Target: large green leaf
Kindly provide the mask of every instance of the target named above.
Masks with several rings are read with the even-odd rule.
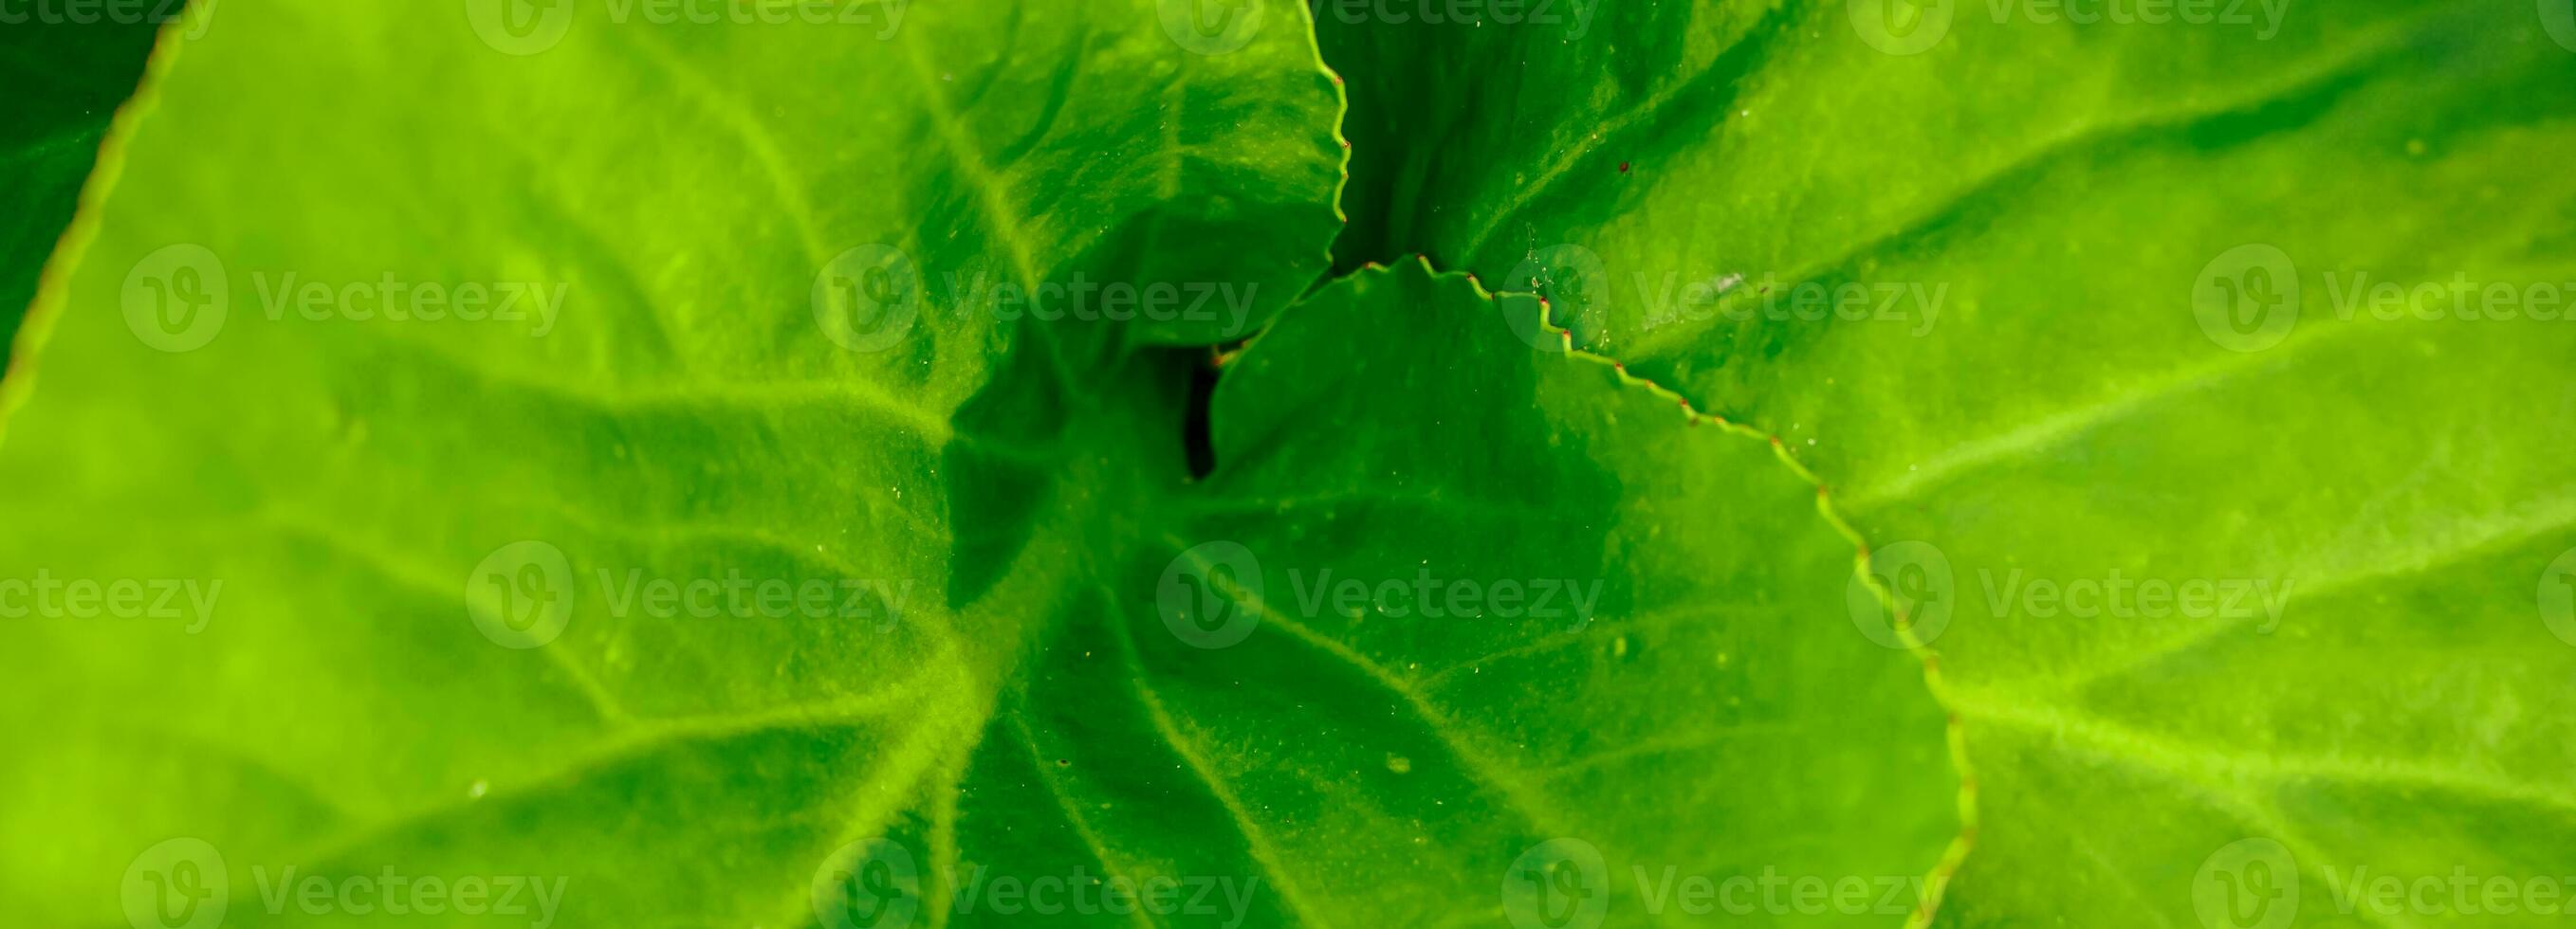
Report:
[[[135,89],[160,19],[185,7],[174,0],[150,10],[92,10],[75,20],[67,7],[55,7],[56,15],[45,16],[32,9],[0,32],[0,71],[14,91],[8,115],[0,120],[0,166],[11,180],[0,205],[0,366],[5,364],[13,338],[37,288],[39,275],[71,216],[118,105]],[[180,22],[180,36],[187,36],[206,21]]]
[[[183,914],[233,925],[332,923],[367,914],[298,896],[307,877],[377,905],[390,877],[540,878],[566,926],[852,924],[877,891],[918,924],[1402,925],[1532,920],[1566,904],[1639,925],[1694,882],[1857,876],[1874,880],[1860,925],[1903,920],[1959,828],[1944,722],[1913,655],[1848,634],[1856,551],[1766,437],[1718,426],[1596,360],[1534,350],[1537,307],[1519,300],[1516,326],[1468,282],[1413,266],[1333,284],[1237,358],[1214,400],[1216,472],[1191,481],[1178,438],[1190,358],[1136,345],[1239,335],[1319,271],[1339,160],[1333,92],[1292,3],[1212,22],[1137,3],[878,7],[861,23],[661,25],[600,6],[481,5],[429,25],[337,3],[242,7],[178,59],[50,324],[44,371],[0,448],[13,593],[35,609],[3,625],[0,817],[31,839],[0,848],[0,908],[38,925],[106,925]],[[1137,326],[1002,318],[942,284],[983,268],[1006,279],[1237,285],[1244,318]],[[1096,893],[1166,878],[1185,892],[1152,915],[1105,911]],[[520,318],[456,318],[470,287],[558,302]],[[386,282],[442,288],[447,318],[388,318]],[[1057,893],[1051,913],[1021,912],[1040,883]]]
[[[1545,291],[1578,341],[1727,415],[1781,434],[1877,551],[1877,574],[1916,579],[1897,596],[1943,656],[1944,700],[1965,719],[1983,826],[1943,912],[1950,924],[2296,925],[2547,922],[2532,894],[2574,872],[2576,619],[2568,615],[2576,350],[2576,178],[2558,167],[2576,140],[2576,18],[2563,3],[2358,4],[2239,23],[2043,21],[2021,5],[1938,4],[1919,22],[1899,3],[1747,7],[1673,3],[1609,8],[1581,42],[1543,23],[1455,30],[1320,21],[1327,57],[1353,79],[1356,203],[1341,260],[1419,250],[1517,289]],[[2440,890],[2394,903],[2345,894],[2424,877]],[[2508,913],[2475,896],[2509,882]]]
[[[735,10],[792,21],[670,22],[634,4],[466,4],[425,19],[325,1],[237,6],[172,64],[78,272],[32,324],[56,327],[38,383],[13,374],[4,471],[12,581],[193,581],[217,606],[210,624],[11,618],[7,819],[51,838],[9,845],[0,894],[16,917],[53,925],[114,916],[120,875],[146,835],[205,837],[239,861],[329,865],[368,848],[401,848],[405,869],[454,875],[465,864],[580,877],[600,925],[637,913],[673,924],[775,920],[839,833],[885,820],[884,798],[957,749],[1039,623],[966,615],[948,605],[954,537],[948,475],[1058,467],[1057,413],[1101,395],[1166,384],[1096,383],[1091,361],[1138,342],[1240,335],[1309,285],[1336,224],[1338,94],[1302,30],[1277,25],[1224,55],[1184,48],[1143,1],[1114,5],[834,5]],[[652,578],[853,578],[884,582],[854,605],[902,623],[656,619],[641,605],[612,622],[595,571]],[[1027,287],[1101,280],[1212,296],[1203,313],[1140,326],[1041,323],[975,298],[979,278]],[[526,651],[497,647],[467,614],[497,623],[494,575],[535,588],[581,579],[559,642]],[[1025,533],[1046,500],[977,497],[1018,519],[974,524]],[[488,625],[493,638],[524,645],[556,627]],[[968,414],[1028,394],[1055,398],[1004,417]]]

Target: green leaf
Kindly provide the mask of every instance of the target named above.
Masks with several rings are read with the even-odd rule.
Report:
[[[2477,914],[2446,888],[2433,903],[2337,903],[2356,880],[2560,880],[2576,862],[2559,840],[2576,821],[2571,691],[2576,625],[2565,604],[2576,480],[2563,446],[2576,425],[2576,324],[2564,307],[2576,281],[2576,178],[2555,166],[2576,141],[2576,22],[2550,4],[2482,2],[2298,8],[2247,23],[2041,22],[2024,6],[1942,5],[1913,52],[1864,2],[1754,8],[1672,4],[1605,9],[1585,42],[1545,26],[1408,31],[1319,19],[1328,60],[1352,76],[1355,200],[1341,261],[1419,250],[1513,288],[1544,291],[1577,341],[1726,415],[1777,433],[1832,486],[1837,507],[1876,548],[1877,573],[1918,579],[1897,597],[1942,655],[1944,701],[1964,718],[1983,825],[1943,911],[1948,924],[2256,925],[2218,911],[2263,862],[2272,890],[2305,889],[2260,925],[2422,924]],[[2222,603],[2103,601],[2122,581],[2206,586]],[[2494,924],[2544,920],[2525,905]]]
[[[44,374],[0,448],[15,615],[0,626],[0,727],[19,763],[0,768],[0,819],[41,840],[0,845],[0,908],[42,925],[214,915],[226,925],[320,923],[361,914],[300,902],[305,878],[372,900],[380,877],[537,878],[567,926],[847,924],[874,890],[925,926],[1022,923],[1017,887],[1186,884],[1151,915],[1072,907],[1045,915],[1082,924],[1406,925],[1544,918],[1553,898],[1640,925],[1643,896],[1771,873],[1872,876],[1894,890],[1851,923],[1902,921],[1959,827],[1944,721],[1914,655],[1849,634],[1856,549],[1766,437],[1717,425],[1596,360],[1548,351],[1529,300],[1512,320],[1467,281],[1411,266],[1333,283],[1235,359],[1212,404],[1217,471],[1193,482],[1175,437],[1193,357],[1137,345],[1227,337],[1238,323],[1091,325],[958,306],[947,273],[1238,285],[1259,320],[1318,271],[1341,149],[1328,131],[1338,100],[1289,4],[1270,4],[1242,47],[1144,3],[877,7],[903,20],[794,25],[620,23],[612,7],[428,26],[338,4],[244,6],[176,61],[56,316]],[[456,318],[472,284],[530,310],[523,318]],[[449,318],[388,318],[438,286]]]
[[[35,297],[39,276],[71,216],[117,107],[133,91],[153,43],[156,23],[145,17],[101,17],[90,23],[34,15],[31,9],[25,20],[0,31],[0,66],[18,98],[0,124],[0,163],[12,179],[0,220],[0,363],[5,361],[26,308]]]
[[[1302,30],[1275,25],[1221,56],[1180,46],[1141,0],[1121,5],[842,5],[749,11],[820,19],[663,23],[648,6],[476,4],[423,20],[337,3],[238,5],[172,64],[79,270],[55,305],[42,382],[14,375],[4,455],[12,593],[75,581],[197,591],[212,609],[164,600],[190,621],[82,619],[65,604],[7,621],[11,764],[0,814],[50,839],[8,845],[7,910],[35,923],[113,920],[119,876],[152,837],[201,836],[232,857],[243,907],[250,863],[465,873],[577,875],[596,924],[751,922],[801,910],[802,885],[840,833],[885,822],[888,795],[960,749],[1042,617],[968,615],[948,603],[955,554],[975,531],[1030,531],[1048,503],[977,490],[977,507],[1019,505],[1018,524],[952,522],[952,477],[1070,459],[1048,413],[1163,384],[1101,382],[1095,369],[1130,343],[1240,335],[1295,296],[1323,266],[1343,151],[1331,132],[1340,98]],[[898,624],[701,619],[610,621],[598,570],[614,578],[876,580],[851,605]],[[1027,286],[1108,281],[1215,293],[1203,313],[1128,326],[1015,319],[974,291],[978,278]],[[1054,395],[1007,432],[977,412],[1029,394]],[[563,612],[503,613],[511,594],[557,594]]]

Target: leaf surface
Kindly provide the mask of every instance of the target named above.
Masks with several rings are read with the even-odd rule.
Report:
[[[1860,3],[1763,7],[1669,4],[1608,8],[1583,42],[1544,27],[1400,30],[1320,21],[1328,61],[1353,76],[1354,189],[1392,212],[1354,216],[1342,259],[1419,250],[1514,289],[1543,291],[1579,342],[1726,415],[1778,433],[1830,486],[1885,576],[1917,579],[1897,597],[1942,655],[1943,700],[1964,718],[1981,806],[1976,844],[1942,911],[1949,925],[2018,926],[2065,918],[2120,925],[2195,925],[2246,861],[2226,848],[2256,838],[2306,900],[2278,910],[2304,925],[2417,924],[2472,915],[2479,904],[2337,905],[2359,877],[2547,879],[2570,872],[2569,745],[2576,623],[2565,615],[2576,473],[2560,445],[2576,422],[2576,326],[2560,308],[2575,276],[2576,180],[2545,165],[2576,142],[2576,54],[2543,3],[2375,4],[2292,9],[2269,36],[2262,25],[2037,22],[2019,6],[1950,5],[1937,41],[1914,55],[1885,54]],[[2480,917],[2502,926],[2543,919],[2526,908]],[[1421,96],[1457,103],[1414,121]]]
[[[134,877],[179,856],[228,893],[228,926],[331,922],[271,894],[286,877],[530,875],[563,882],[561,926],[845,924],[866,891],[900,885],[922,925],[1017,924],[1036,917],[998,883],[1186,880],[1241,891],[1240,904],[1142,914],[1060,909],[1061,923],[1352,926],[1510,920],[1570,886],[1624,925],[1643,923],[1635,865],[1718,881],[1775,868],[1909,880],[1935,867],[1958,827],[1943,723],[1914,657],[1845,633],[1855,550],[1765,438],[1703,421],[1596,360],[1545,352],[1527,300],[1514,323],[1471,283],[1411,266],[1330,285],[1239,357],[1215,398],[1216,474],[1189,481],[1176,436],[1188,359],[1140,345],[1225,339],[1271,315],[1320,268],[1340,159],[1333,92],[1289,3],[1231,53],[1181,40],[1143,4],[912,6],[899,23],[661,25],[578,3],[561,19],[422,24],[324,3],[244,7],[158,77],[163,99],[59,304],[43,373],[0,446],[11,564],[33,583],[178,592],[177,612],[59,605],[5,625],[3,724],[26,761],[0,771],[0,816],[48,839],[0,850],[0,905],[43,924],[104,925],[161,900]],[[1241,320],[1122,323],[1004,316],[945,284],[980,271],[1021,280],[1233,284],[1253,299]],[[523,301],[523,317],[457,318],[470,286]],[[1910,887],[1852,923],[1895,922],[1923,901]],[[389,316],[437,287],[447,318]],[[1206,636],[1238,618],[1249,635],[1223,648]]]
[[[40,273],[69,221],[117,106],[132,92],[153,42],[154,24],[142,20],[80,23],[30,16],[0,32],[0,66],[19,97],[0,126],[0,162],[11,179],[0,221],[0,362],[4,362],[27,307],[34,298]]]

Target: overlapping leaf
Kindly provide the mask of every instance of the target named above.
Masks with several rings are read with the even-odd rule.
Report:
[[[2377,880],[2552,882],[2571,871],[2568,735],[2576,631],[2563,594],[2576,472],[2560,447],[2576,422],[2576,326],[2563,306],[2575,279],[2576,184],[2550,164],[2576,142],[2576,27],[2562,4],[2388,4],[2254,11],[2243,21],[2046,20],[2029,5],[1932,5],[1919,21],[1901,4],[1665,5],[1609,8],[1579,43],[1549,24],[1468,30],[1321,24],[1328,58],[1354,76],[1354,191],[1365,191],[1341,260],[1412,250],[1548,295],[1579,341],[1724,413],[1775,431],[1826,479],[1913,614],[1945,658],[1945,701],[1965,718],[1984,811],[1977,845],[1944,910],[1951,924],[2254,925],[2547,920],[2519,889],[2505,912],[2445,892],[2393,906],[2338,894]],[[2228,887],[2260,858],[2271,883]]]

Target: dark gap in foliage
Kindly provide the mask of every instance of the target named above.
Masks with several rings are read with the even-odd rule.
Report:
[[[1205,361],[1190,367],[1188,398],[1183,417],[1182,438],[1188,474],[1192,480],[1202,479],[1211,473],[1215,465],[1211,434],[1210,408],[1219,373],[1213,354]]]

